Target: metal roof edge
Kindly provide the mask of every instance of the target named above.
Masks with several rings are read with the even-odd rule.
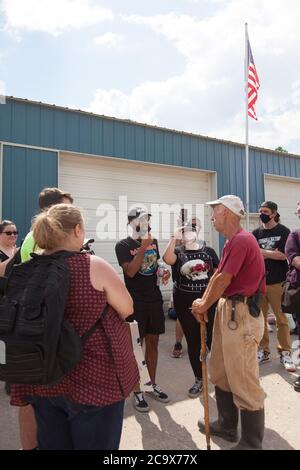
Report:
[[[16,97],[12,96],[5,96],[6,99],[21,102],[27,104],[42,106],[53,108],[70,112],[74,112],[86,115],[129,124],[134,125],[140,126],[177,134],[184,135],[196,138],[199,138],[219,143],[229,144],[244,148],[245,144],[228,140],[207,136],[200,134],[196,134],[192,132],[178,130],[135,121],[129,119],[119,118],[103,115],[97,114],[90,111],[85,111],[78,109],[69,108],[58,105],[21,98]],[[288,152],[287,153],[273,150],[267,148],[249,145],[250,150],[262,151],[280,156],[287,156],[291,157],[300,158],[300,154],[296,154]]]

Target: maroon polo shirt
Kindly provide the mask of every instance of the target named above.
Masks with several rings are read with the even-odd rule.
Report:
[[[241,228],[232,238],[225,243],[223,250],[222,255],[218,269],[218,272],[227,273],[233,276],[231,284],[228,286],[223,295],[226,296],[238,295],[251,296],[256,292],[263,277],[265,270],[264,260],[256,240],[254,236]],[[261,292],[265,293],[265,279],[264,279],[260,288]]]

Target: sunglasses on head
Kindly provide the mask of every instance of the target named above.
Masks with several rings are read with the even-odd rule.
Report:
[[[16,236],[18,235],[18,231],[5,231],[1,233],[8,235],[6,236],[10,236],[12,235]]]

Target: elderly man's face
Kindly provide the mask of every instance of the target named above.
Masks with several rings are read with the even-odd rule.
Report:
[[[226,214],[228,210],[226,207],[221,204],[213,207],[213,213],[211,219],[215,228],[217,231],[222,233],[225,227],[226,218]]]

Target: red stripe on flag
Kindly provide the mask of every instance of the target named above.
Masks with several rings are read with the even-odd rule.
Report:
[[[248,42],[248,55],[249,59],[248,72],[248,115],[253,119],[257,120],[256,112],[255,110],[255,106],[258,96],[258,90],[260,86],[259,78],[256,69],[253,59],[249,41]]]

